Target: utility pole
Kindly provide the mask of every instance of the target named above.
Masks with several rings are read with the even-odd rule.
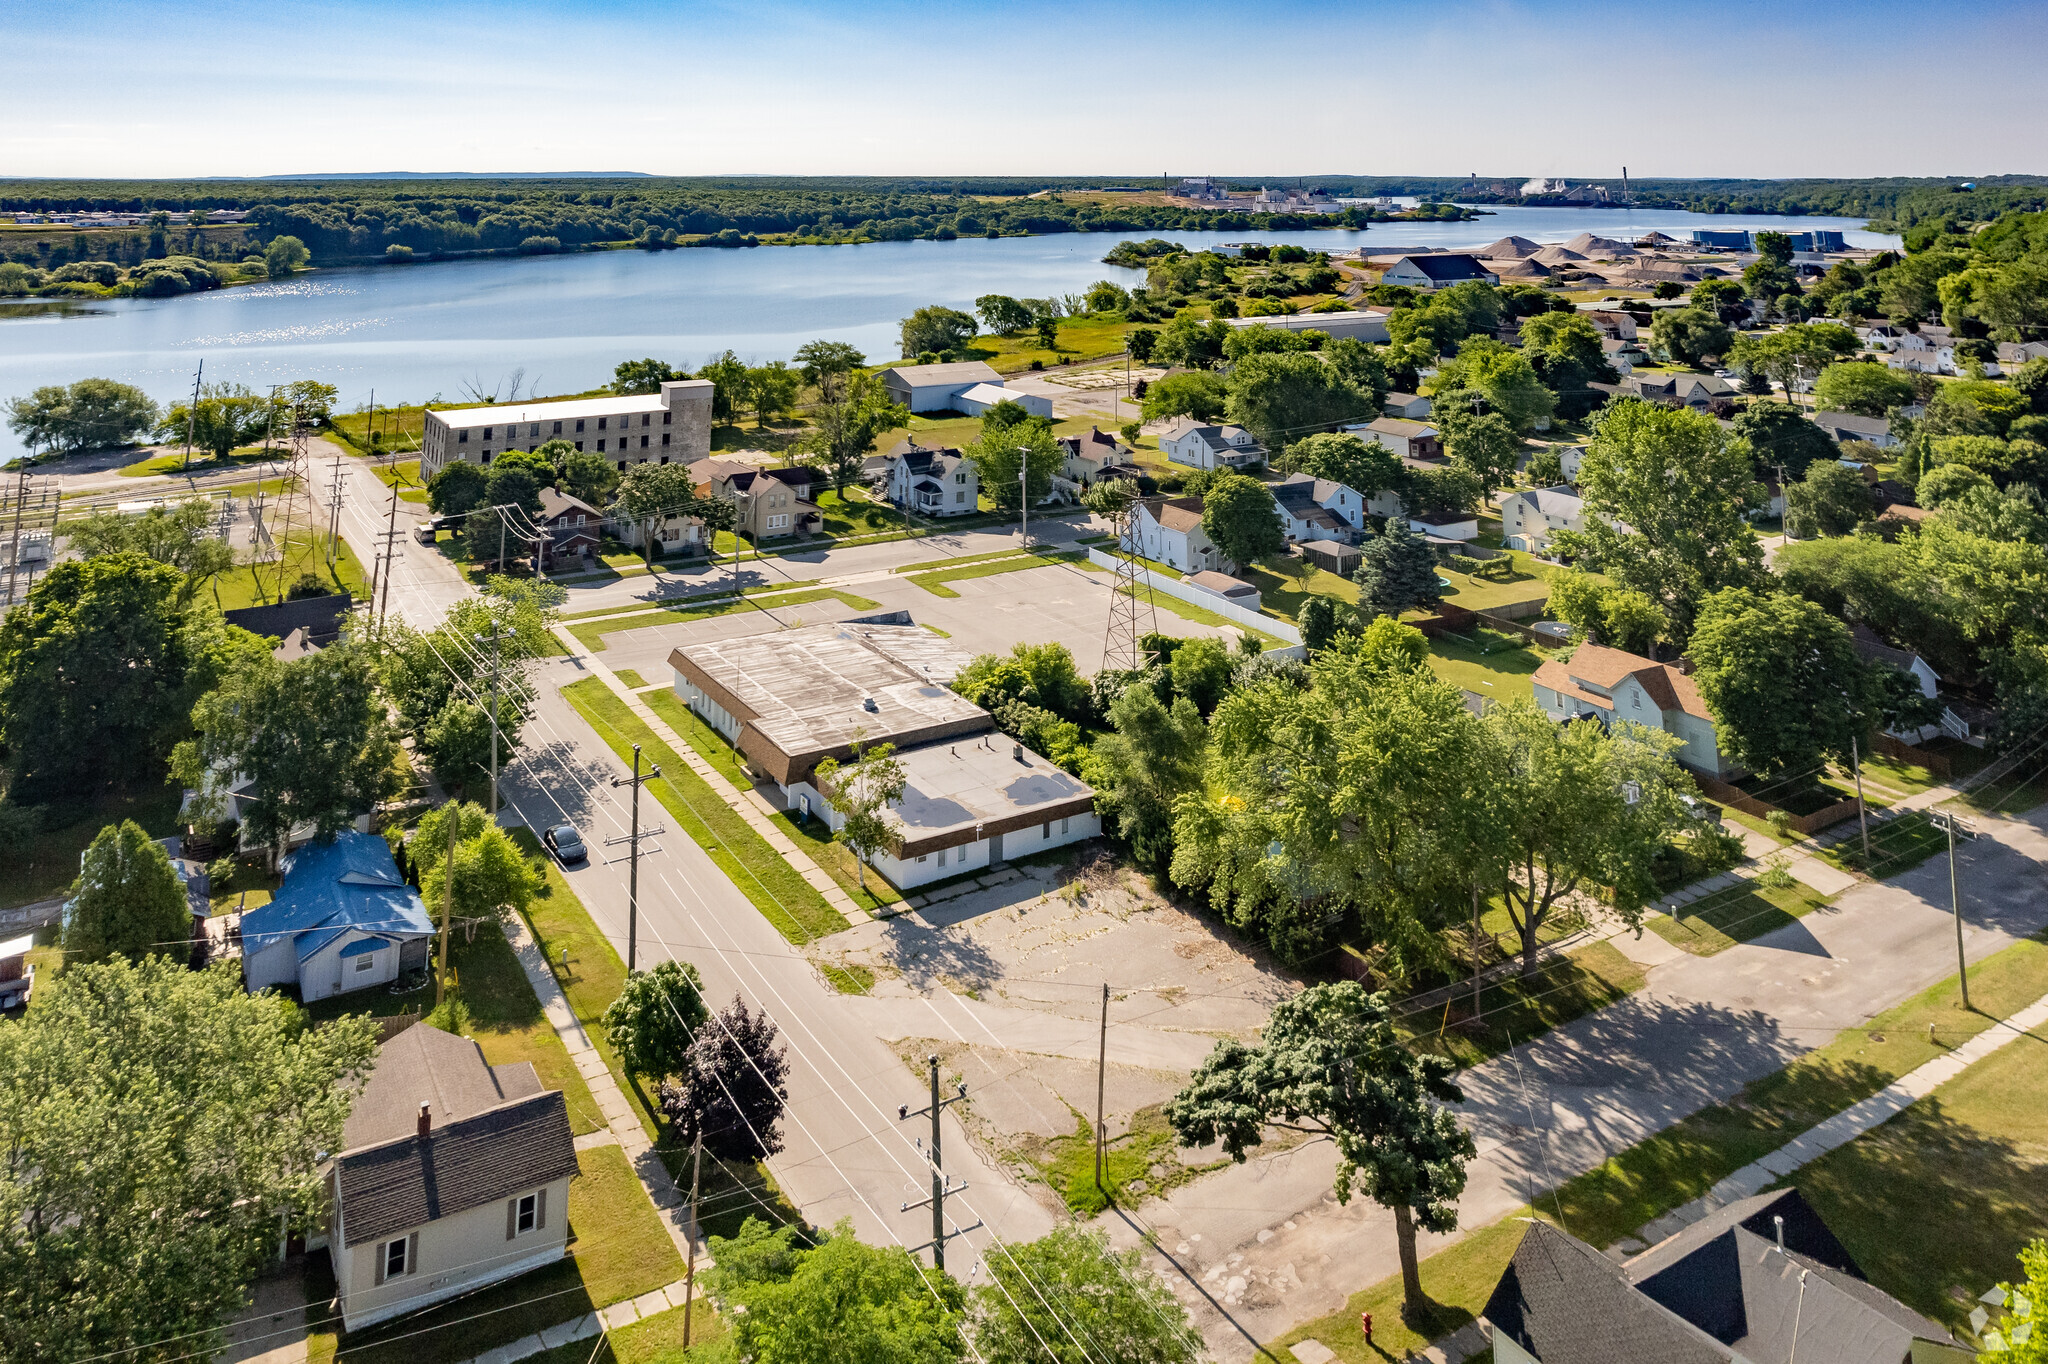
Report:
[[[1028,521],[1028,470],[1029,448],[1019,446],[1020,464],[1019,480],[1020,484],[1020,531],[1023,547],[1028,548],[1029,544]]]
[[[1852,769],[1854,776],[1863,854],[1863,869],[1868,872],[1871,865],[1871,857],[1867,815],[1860,775],[1860,751],[1858,738],[1852,733]]]
[[[1098,1058],[1098,1097],[1096,1125],[1096,1152],[1095,1177],[1098,1190],[1104,1190],[1106,1130],[1104,1113],[1106,1081],[1106,1030],[1110,993],[1109,983],[1104,982],[1103,986]]]
[[[931,1168],[931,1195],[927,1198],[904,1203],[900,1210],[904,1212],[929,1205],[932,1209],[932,1241],[910,1249],[911,1255],[928,1248],[934,1255],[934,1267],[943,1273],[945,1268],[944,1249],[947,1240],[960,1236],[983,1225],[980,1221],[949,1233],[945,1229],[944,1198],[963,1192],[969,1187],[964,1181],[956,1185],[948,1183],[943,1172],[941,1147],[942,1137],[941,1117],[945,1107],[966,1100],[967,1087],[964,1081],[958,1084],[955,1096],[941,1101],[939,1083],[939,1057],[932,1053],[928,1058],[930,1081],[930,1102],[927,1108],[911,1112],[906,1105],[899,1106],[899,1121],[929,1115],[931,1119],[931,1142],[928,1158]]]
[[[607,844],[629,843],[629,926],[627,964],[629,975],[636,969],[637,943],[637,876],[641,839],[661,833],[664,829],[641,830],[639,823],[639,796],[641,787],[646,781],[661,777],[659,765],[652,765],[644,776],[641,771],[642,750],[636,743],[633,747],[633,776],[629,779],[611,778],[612,786],[628,785],[632,787],[631,810],[631,833],[623,838],[608,839]]]
[[[388,614],[388,593],[396,552],[396,536],[395,519],[398,500],[398,490],[395,479],[390,488],[390,502],[380,564],[382,569],[380,580],[376,585],[379,595],[375,613],[380,626]],[[395,457],[387,461],[387,467],[395,462]],[[494,776],[493,795],[495,802],[495,780]]]
[[[1472,998],[1473,1016],[1475,1023],[1482,1017],[1482,992],[1481,911],[1480,888],[1476,880],[1472,887],[1472,939],[1473,957]]]
[[[15,599],[15,588],[20,559],[22,520],[30,491],[30,478],[28,467],[25,463],[20,471],[16,494],[9,553],[6,605],[11,609]]]
[[[334,459],[330,489],[330,527],[328,553],[328,561],[331,567],[338,557],[340,503],[343,495],[345,475],[344,461],[338,454]]]
[[[196,416],[196,409],[200,394],[200,381],[203,374],[203,356],[195,373],[195,383],[191,403],[188,407],[187,433],[184,448],[181,473],[189,469],[190,459],[194,434],[194,423]]]
[[[700,1128],[693,1140],[692,1179],[690,1198],[690,1225],[688,1233],[689,1252],[686,1267],[683,1347],[686,1352],[690,1347],[694,1290],[694,1267],[698,1221],[702,1145]]]
[[[502,641],[511,635],[500,625],[489,635],[472,636],[479,646],[488,646],[491,651],[491,689],[490,712],[492,735],[489,812],[494,823],[498,812],[498,780],[500,732],[499,727],[499,699],[502,668]]]
[[[452,910],[452,898],[457,834],[460,822],[460,806],[451,800],[443,808],[447,811],[449,830],[448,860],[444,876],[444,901],[439,944],[439,957],[436,986],[436,1004],[438,1009],[444,1001],[447,972],[447,960]]]
[[[1957,867],[1956,843],[1959,832],[1966,837],[1975,837],[1975,831],[1954,812],[1935,809],[1928,812],[1930,816],[1944,827],[1947,833],[1948,855],[1961,1002],[1964,1009],[1968,1011],[1971,1007],[1969,996]]]

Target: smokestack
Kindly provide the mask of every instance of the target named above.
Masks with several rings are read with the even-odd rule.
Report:
[[[431,1128],[430,1106],[428,1101],[422,1100],[419,1105],[417,1124],[417,1135],[423,1138],[429,1135]]]

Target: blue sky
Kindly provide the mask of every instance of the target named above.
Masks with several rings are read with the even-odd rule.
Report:
[[[1340,4],[1290,0],[982,4],[757,0],[629,5],[560,0],[481,4],[340,0],[295,5],[64,0],[8,5],[0,25],[10,57],[0,176],[172,176],[336,171],[629,169],[668,174],[1315,174],[1615,175],[1823,175],[2048,173],[2048,87],[2037,62],[2048,45],[2048,5],[1997,0],[1809,6],[1782,0],[1676,7],[1527,0]]]

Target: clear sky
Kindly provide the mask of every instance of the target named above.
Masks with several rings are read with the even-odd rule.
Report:
[[[153,177],[387,170],[636,170],[665,174],[1429,174],[1639,176],[1953,175],[2048,171],[2048,3],[2007,0],[1874,0],[1818,6],[1780,0],[1677,6],[1557,0],[1322,1],[1318,0],[981,0],[720,0],[629,5],[591,0],[317,0],[283,5],[242,0],[19,0],[0,11],[8,71],[0,175]]]

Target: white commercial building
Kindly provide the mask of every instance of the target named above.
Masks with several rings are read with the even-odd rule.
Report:
[[[622,471],[634,463],[693,463],[709,456],[713,384],[705,379],[665,381],[659,394],[555,401],[426,411],[423,416],[421,479],[427,481],[454,460],[487,466],[495,456],[509,450],[530,450],[549,440],[567,440],[579,451],[604,455]]]

